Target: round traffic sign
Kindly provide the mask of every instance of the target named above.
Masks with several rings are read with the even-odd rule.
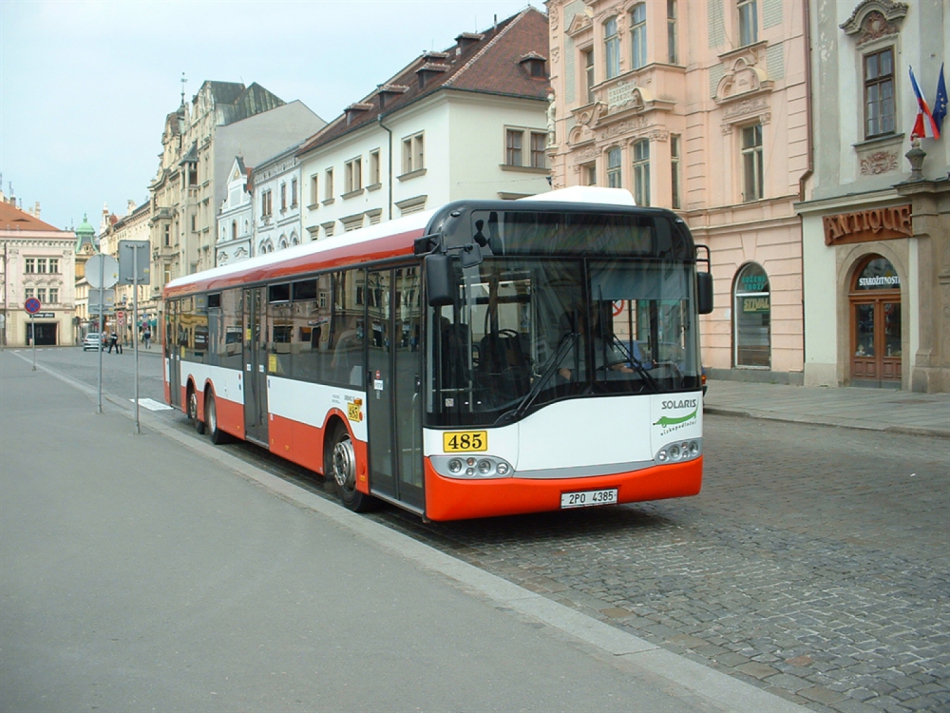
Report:
[[[109,255],[99,253],[89,258],[85,265],[85,276],[87,281],[92,288],[99,289],[107,289],[111,288],[118,282],[119,274],[119,268],[118,261],[113,257]]]
[[[25,303],[25,310],[31,315],[39,312],[41,308],[41,303],[36,297],[32,297],[27,299]]]

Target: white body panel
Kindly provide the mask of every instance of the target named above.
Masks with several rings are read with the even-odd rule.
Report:
[[[199,391],[204,391],[205,387],[208,382],[212,383],[216,397],[244,405],[243,374],[237,370],[192,362],[180,361],[180,387],[185,387],[191,377]],[[168,368],[166,362],[166,379],[168,375]]]
[[[349,419],[348,423],[356,440],[367,441],[366,404],[366,393],[341,387],[298,381],[272,376],[267,376],[269,414],[321,429],[324,426],[327,414],[332,410],[338,410],[348,414],[348,404],[358,400],[363,401],[359,411],[363,417],[359,420]]]

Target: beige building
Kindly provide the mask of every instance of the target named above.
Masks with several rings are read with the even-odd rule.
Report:
[[[627,0],[548,0],[553,101],[549,114],[549,153],[554,187],[597,185],[628,188],[640,205],[670,207],[685,218],[698,242],[710,246],[717,309],[703,321],[703,358],[711,377],[802,383],[804,362],[801,221],[794,208],[809,170],[807,63],[804,3],[773,0],[676,0],[641,2]]]
[[[74,265],[76,237],[74,232],[60,230],[19,209],[0,195],[0,278],[2,282],[2,303],[0,307],[0,346],[27,346],[33,344],[40,345],[74,345],[79,332],[74,321]],[[31,315],[26,309],[29,300],[38,300],[40,309]]]
[[[135,321],[134,307],[138,310],[138,325],[148,321],[154,331],[158,322],[158,314],[161,303],[161,292],[163,284],[159,282],[160,275],[155,275],[150,268],[148,274],[149,280],[138,285],[137,304],[132,285],[118,283],[114,288],[114,308],[106,316],[105,324],[108,329],[116,328],[126,343],[130,342],[135,331]],[[150,243],[151,201],[136,206],[134,200],[128,200],[126,216],[119,217],[109,212],[107,207],[103,209],[99,237],[99,251],[120,261],[120,243],[127,241]],[[139,259],[151,263],[152,249],[140,251]]]

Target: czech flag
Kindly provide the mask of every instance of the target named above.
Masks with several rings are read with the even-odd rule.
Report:
[[[915,123],[911,132],[911,137],[940,139],[940,131],[928,105],[922,94],[913,72],[912,67],[909,67],[910,79],[917,101],[918,109]]]

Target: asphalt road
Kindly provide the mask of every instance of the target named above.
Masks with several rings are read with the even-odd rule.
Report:
[[[368,516],[484,569],[664,647],[816,710],[855,713],[950,710],[950,451],[947,440],[706,415],[704,491],[695,498],[591,510],[456,523],[426,524],[393,508]],[[95,386],[98,376],[98,353],[69,349],[37,349],[38,362],[75,380]],[[121,356],[103,354],[103,390],[121,401],[134,395],[134,355],[130,349]],[[322,481],[249,445],[226,445],[230,451],[311,491],[322,492]],[[162,402],[161,360],[155,350],[139,354],[139,397]],[[155,415],[178,429],[191,430],[182,414],[166,410]]]

